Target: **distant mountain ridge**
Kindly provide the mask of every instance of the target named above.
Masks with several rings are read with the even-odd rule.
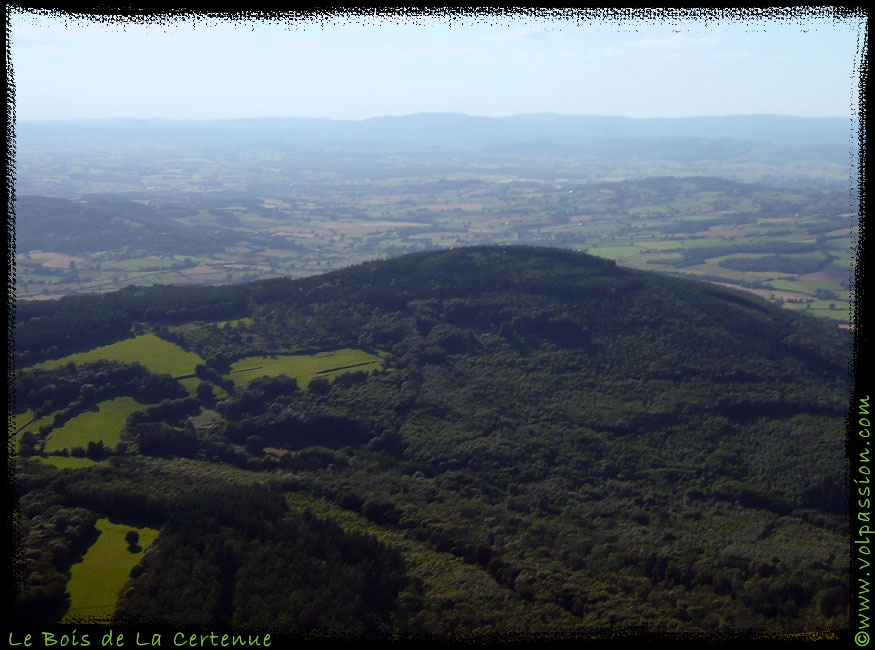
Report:
[[[612,116],[549,114],[524,114],[493,118],[454,113],[420,113],[406,116],[382,116],[357,121],[314,118],[248,118],[219,120],[109,119],[20,122],[16,127],[18,139],[60,137],[135,140],[143,138],[174,138],[181,134],[191,137],[216,138],[229,144],[238,144],[264,138],[296,144],[310,142],[387,140],[423,144],[448,144],[458,141],[468,141],[483,144],[548,139],[582,141],[625,138],[642,139],[727,139],[799,145],[848,144],[857,132],[857,123],[850,119],[829,117],[811,118],[780,115],[738,115],[679,118],[636,118]]]

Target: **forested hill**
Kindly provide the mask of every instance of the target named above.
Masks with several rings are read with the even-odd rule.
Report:
[[[171,325],[189,321],[244,317],[277,306],[281,308],[334,309],[322,322],[312,318],[313,338],[290,333],[303,347],[356,342],[368,336],[368,316],[359,309],[386,311],[394,317],[415,317],[419,331],[439,322],[466,326],[485,334],[491,331],[512,341],[567,332],[566,340],[580,347],[583,335],[613,349],[622,341],[644,337],[629,348],[629,354],[646,354],[652,361],[665,363],[674,355],[711,358],[718,365],[753,353],[776,361],[787,355],[837,371],[846,367],[848,338],[824,324],[781,310],[754,296],[711,285],[617,267],[613,261],[567,250],[517,246],[467,248],[412,254],[389,260],[371,262],[300,280],[278,279],[221,287],[130,287],[110,294],[69,296],[56,301],[20,301],[17,307],[15,343],[19,363],[27,363],[126,335],[137,322]],[[677,337],[681,345],[673,348],[665,337]],[[374,344],[384,343],[388,335],[377,333]]]
[[[847,505],[841,485],[848,386],[846,337],[827,324],[776,307],[755,297],[707,284],[618,267],[611,261],[566,250],[512,246],[465,248],[413,254],[298,280],[279,279],[226,287],[140,288],[17,305],[16,335],[18,409],[56,421],[23,447],[42,461],[20,461],[24,525],[39,531],[49,503],[83,522],[92,514],[136,516],[161,530],[155,548],[131,575],[115,613],[178,621],[195,601],[196,625],[284,625],[299,629],[351,625],[365,614],[369,623],[358,631],[429,633],[569,632],[611,625],[654,626],[661,630],[824,630],[847,626]],[[116,449],[93,446],[93,465],[59,471],[47,466],[69,420],[126,389],[111,377],[122,376],[138,399],[159,403],[128,415]],[[169,375],[156,379],[147,358],[136,368],[77,361],[22,367],[127,337],[153,350],[175,343],[204,361],[194,369],[201,385],[177,386]],[[63,610],[62,595],[33,588],[24,595],[32,613],[46,601]],[[36,554],[30,572],[64,572],[66,559]],[[297,536],[303,560],[289,562]],[[380,598],[368,596],[367,571]],[[55,404],[62,389],[76,401]],[[323,364],[304,374],[300,363]]]

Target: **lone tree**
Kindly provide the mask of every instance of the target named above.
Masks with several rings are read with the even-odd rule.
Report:
[[[196,391],[197,398],[203,403],[208,404],[215,403],[216,399],[212,385],[206,382],[202,382],[198,384]]]
[[[260,436],[256,435],[252,435],[247,438],[245,442],[245,446],[247,450],[250,454],[256,455],[260,455],[263,451],[264,445],[264,441]]]
[[[331,388],[329,381],[323,377],[317,377],[309,381],[308,388],[313,394],[323,395],[327,394]]]
[[[31,431],[27,431],[20,437],[19,450],[20,455],[24,457],[35,455],[36,451],[35,447],[36,447],[38,441],[35,435]]]
[[[138,544],[139,540],[139,535],[138,531],[134,530],[130,530],[125,534],[125,539],[129,546],[133,546]]]

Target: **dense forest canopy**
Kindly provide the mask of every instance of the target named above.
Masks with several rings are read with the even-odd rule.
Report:
[[[609,260],[568,250],[500,245],[426,252],[361,264],[304,279],[279,278],[226,287],[141,287],[43,302],[19,301],[15,322],[16,408],[21,415],[58,420],[24,434],[17,463],[23,548],[17,563],[22,577],[18,614],[22,620],[56,620],[65,612],[65,584],[71,563],[87,548],[96,516],[135,519],[161,529],[157,540],[131,573],[115,609],[117,621],[142,619],[210,626],[293,630],[350,630],[356,634],[563,633],[626,626],[669,632],[761,629],[786,632],[847,626],[847,524],[840,477],[844,456],[844,417],[849,393],[847,337],[830,325],[724,287],[625,268]],[[122,394],[137,398],[114,447],[95,442],[81,467],[57,468],[60,439],[81,414]],[[191,374],[161,375],[149,370],[149,362],[65,361],[67,356],[121,340],[153,341],[146,331],[202,359]],[[238,366],[261,358],[289,364],[288,371],[243,381]],[[330,354],[340,349],[358,350],[365,361],[331,365]],[[293,363],[320,363],[312,380],[298,382]]]

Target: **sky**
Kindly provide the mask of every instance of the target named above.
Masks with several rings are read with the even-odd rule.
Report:
[[[358,120],[377,116],[449,111],[491,117],[528,113],[670,117],[766,113],[814,117],[853,117],[858,109],[859,67],[866,29],[865,15],[852,18],[817,17],[708,19],[704,18],[599,19],[593,15],[543,14],[465,14],[446,17],[318,15],[283,21],[210,18],[206,16],[102,22],[73,14],[44,15],[11,10],[7,25],[15,89],[16,121],[112,118],[220,119],[262,117],[309,117]]]

